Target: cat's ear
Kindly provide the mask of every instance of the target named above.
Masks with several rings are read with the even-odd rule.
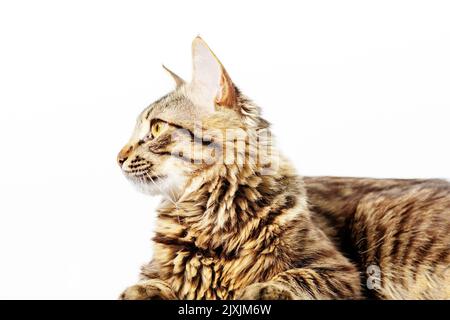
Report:
[[[236,89],[224,67],[202,38],[198,36],[193,41],[192,45],[193,67],[193,77],[191,85],[192,89],[197,97],[202,101],[204,105],[214,106],[217,105],[231,108],[235,108],[236,104]]]
[[[179,76],[169,69],[164,65],[162,65],[163,68],[173,79],[175,81],[176,87],[177,88],[185,84],[185,81]]]

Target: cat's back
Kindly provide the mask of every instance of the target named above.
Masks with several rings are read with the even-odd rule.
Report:
[[[305,182],[314,221],[359,265],[362,273],[367,275],[366,279],[369,295],[379,298],[409,299],[450,298],[450,183],[444,180],[369,179],[361,178],[315,177],[306,177]]]

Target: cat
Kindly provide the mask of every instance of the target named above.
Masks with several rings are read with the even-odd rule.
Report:
[[[153,103],[140,114],[131,139],[118,155],[117,160],[125,176],[145,193],[162,195],[153,242],[153,259],[142,268],[140,281],[120,294],[120,299],[244,299],[248,300],[295,299],[450,299],[450,184],[443,180],[416,180],[316,177],[299,177],[292,165],[277,149],[271,135],[269,123],[261,117],[260,108],[239,91],[218,59],[202,39],[198,37],[193,40],[193,81],[187,82],[164,66],[175,82],[175,90]]]

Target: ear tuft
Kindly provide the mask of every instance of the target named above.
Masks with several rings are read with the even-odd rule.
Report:
[[[222,65],[222,74],[220,83],[221,89],[219,92],[220,93],[216,98],[216,103],[221,106],[235,107],[236,105],[237,98],[236,97],[236,91],[234,85],[225,69],[224,69]]]
[[[168,72],[171,77],[172,77],[176,84],[176,89],[186,83],[185,82],[185,81],[180,77],[169,69],[163,64],[162,65],[163,69]]]

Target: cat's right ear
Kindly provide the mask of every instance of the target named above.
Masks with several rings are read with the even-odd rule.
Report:
[[[221,106],[233,109],[237,104],[235,87],[224,67],[202,38],[198,36],[194,40],[192,44],[193,70],[193,77],[190,86],[198,103],[208,109],[206,110],[215,110],[215,106]]]
[[[175,81],[176,87],[177,88],[185,84],[185,81],[179,76],[169,69],[164,65],[162,65],[163,68],[173,79]]]

